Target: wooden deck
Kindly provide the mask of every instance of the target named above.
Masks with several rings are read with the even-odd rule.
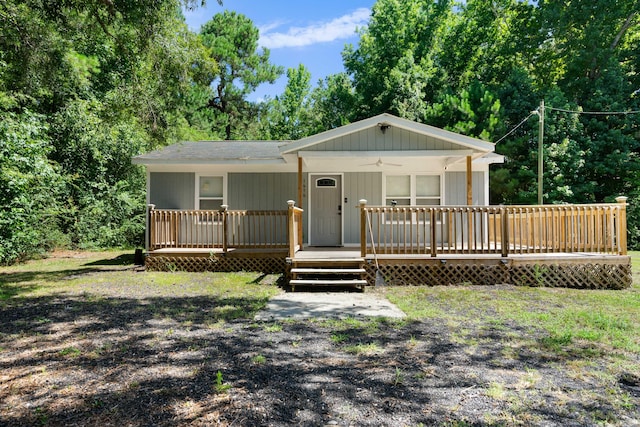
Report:
[[[377,270],[384,276],[387,283],[399,285],[493,284],[502,283],[535,286],[564,286],[580,288],[624,288],[631,285],[630,259],[626,254],[626,199],[621,198],[618,203],[596,205],[407,207],[367,206],[365,201],[360,202],[360,247],[325,248],[303,246],[302,210],[289,201],[287,211],[231,211],[224,207],[219,211],[149,211],[147,268],[163,270],[254,271],[285,273],[293,285],[313,283],[331,285],[346,283],[362,288],[365,284],[374,285]]]

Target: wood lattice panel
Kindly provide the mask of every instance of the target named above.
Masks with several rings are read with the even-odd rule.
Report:
[[[145,265],[148,271],[178,271],[201,272],[209,271],[214,272],[224,272],[253,271],[267,273],[286,273],[286,263],[284,257],[218,257],[214,258],[206,257],[176,257],[154,256],[152,257],[147,257]]]
[[[388,285],[425,285],[429,286],[446,285],[491,285],[499,283],[507,283],[509,277],[506,266],[501,264],[493,265],[459,264],[453,263],[427,263],[423,264],[402,264],[380,265],[380,270]],[[372,263],[366,266],[368,283],[371,285],[375,284],[375,267]]]
[[[545,265],[533,264],[513,266],[511,270],[512,283],[517,285],[532,286],[557,287],[588,289],[621,289],[630,287],[632,282],[631,265],[607,264],[587,264],[559,264]]]
[[[493,264],[480,264],[458,263],[450,261],[443,263],[406,263],[380,264],[380,270],[388,285],[424,285],[428,286],[447,285],[483,285],[510,284],[524,286],[538,286],[589,289],[622,289],[631,286],[632,281],[631,268],[628,264],[591,263],[579,264],[542,264],[538,263],[511,265],[507,263]],[[375,285],[375,265],[369,264],[365,266],[367,273],[367,280],[369,285]]]

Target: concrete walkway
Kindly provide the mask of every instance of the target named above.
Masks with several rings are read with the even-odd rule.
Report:
[[[402,318],[406,315],[393,304],[383,297],[372,294],[345,292],[299,292],[295,293],[289,292],[273,297],[268,303],[266,308],[256,314],[255,320],[264,321],[291,319],[302,319],[317,318],[321,319],[355,317],[375,317]]]

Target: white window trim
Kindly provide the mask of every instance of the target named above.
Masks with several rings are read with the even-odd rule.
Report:
[[[408,173],[404,174],[390,173],[384,173],[382,179],[382,196],[383,206],[391,206],[387,204],[387,193],[386,188],[387,176],[410,176],[410,202],[409,206],[432,207],[441,206],[445,196],[444,191],[445,186],[443,173]],[[416,205],[416,199],[436,199],[436,197],[417,197],[416,194],[416,176],[440,176],[440,197],[439,195],[440,203],[437,205]],[[417,221],[416,213],[412,214],[411,222],[416,225],[425,223],[425,221]],[[394,222],[385,218],[385,224],[391,224]],[[443,221],[441,219],[436,222],[439,224]],[[405,221],[398,221],[395,223],[402,223]],[[405,205],[398,205],[401,207]],[[428,223],[431,221],[426,221]]]
[[[383,174],[382,183],[382,197],[383,205],[387,205],[387,193],[386,188],[387,176],[410,176],[410,197],[409,195],[410,202],[409,206],[442,206],[442,202],[444,199],[444,174],[440,173],[413,173],[401,174],[390,173],[386,174]],[[416,176],[440,176],[440,197],[416,197]],[[416,199],[440,199],[440,203],[437,205],[416,205]]]
[[[200,210],[200,199],[201,201],[200,192],[200,177],[222,177],[222,183],[223,195],[221,205],[227,205],[227,196],[228,192],[227,185],[227,172],[221,173],[195,173],[195,200],[194,205],[196,210]],[[215,200],[219,198],[207,198],[205,197],[201,199]]]

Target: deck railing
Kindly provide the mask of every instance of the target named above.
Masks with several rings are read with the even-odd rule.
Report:
[[[289,247],[288,210],[277,211],[257,210],[229,210],[225,205],[219,210],[178,210],[156,209],[150,204],[148,223],[148,250],[187,248],[219,248],[225,252],[230,248],[255,248],[268,249]]]
[[[360,200],[361,224],[361,254],[427,254],[433,257],[443,254],[500,254],[505,257],[512,254],[591,252],[626,255],[626,198],[619,198],[615,204],[520,206],[366,206],[366,200]]]
[[[289,257],[294,259],[296,251],[302,250],[303,246],[303,209],[295,206],[295,201],[289,200],[288,202],[288,237]]]

